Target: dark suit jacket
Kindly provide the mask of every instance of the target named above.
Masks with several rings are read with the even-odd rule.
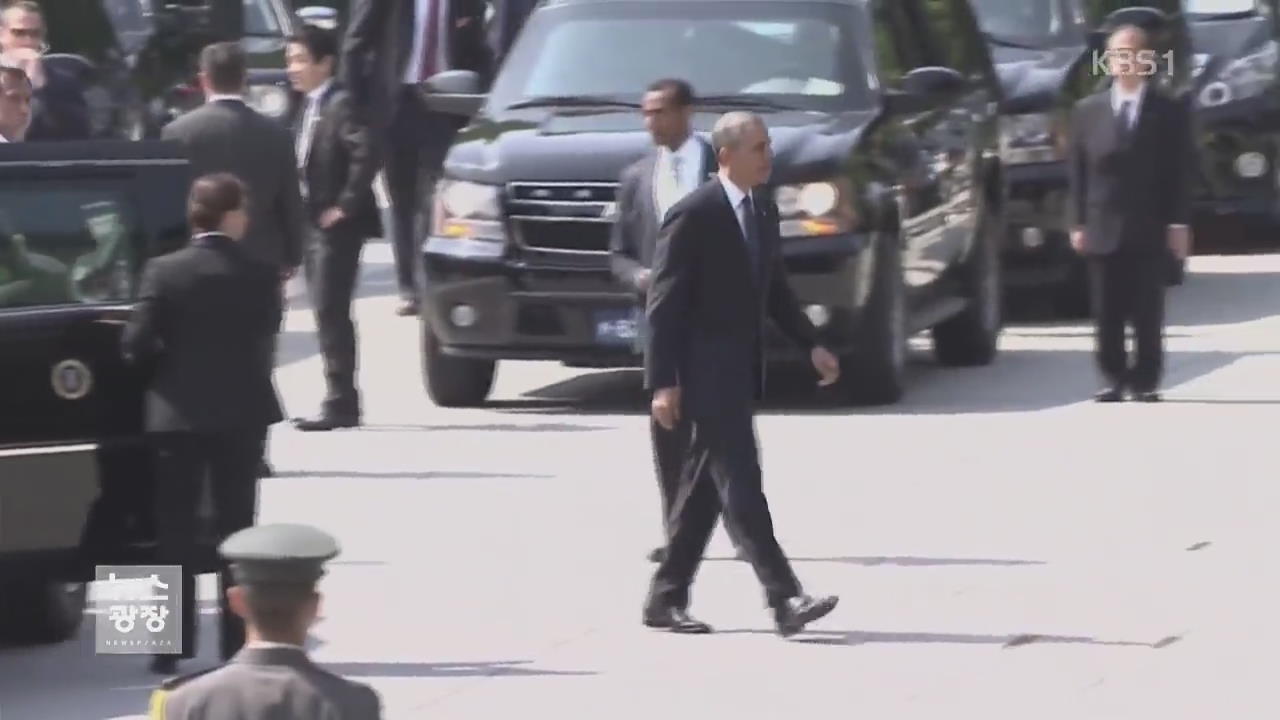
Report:
[[[637,273],[652,266],[652,260],[661,222],[657,215],[654,194],[653,177],[660,150],[655,147],[642,158],[626,168],[622,173],[617,198],[617,218],[611,230],[610,249],[610,265],[613,275],[643,296],[643,291],[637,283]],[[717,163],[713,149],[709,143],[698,137],[704,156],[700,177],[706,177],[716,171]]]
[[[1153,253],[1167,252],[1167,227],[1171,224],[1189,224],[1195,155],[1191,130],[1191,110],[1186,102],[1168,97],[1151,85],[1146,88],[1136,123],[1124,138],[1112,107],[1109,88],[1078,101],[1072,114],[1069,164],[1071,226],[1085,228],[1086,254],[1105,255],[1122,249],[1128,252]]]
[[[88,139],[91,134],[91,125],[87,101],[84,95],[83,82],[72,66],[60,63],[47,62],[43,65],[47,81],[32,97],[32,120],[25,141],[55,141]]]
[[[216,172],[230,172],[246,183],[250,190],[250,225],[243,246],[251,256],[278,269],[297,267],[301,264],[305,222],[297,174],[297,165],[292,134],[282,124],[261,115],[241,102],[228,100],[208,103],[176,119],[164,127],[163,139],[180,141],[186,146],[194,177]]]
[[[152,695],[153,718],[160,720],[243,720],[247,718],[322,718],[337,720],[378,720],[382,717],[379,697],[369,686],[344,679],[314,664],[302,651],[291,648],[260,648],[246,647],[222,667],[167,681]]]
[[[145,401],[146,430],[150,432],[214,432],[261,428],[283,419],[271,376],[271,368],[262,361],[261,347],[275,334],[280,308],[279,279],[274,269],[252,260],[238,243],[222,235],[198,237],[188,247],[150,260],[144,269],[139,302],[122,337],[125,360],[147,369],[149,378]]]
[[[685,409],[693,418],[749,406],[762,395],[764,380],[763,340],[766,317],[771,318],[783,333],[805,349],[815,346],[816,330],[802,310],[788,281],[781,257],[777,207],[759,192],[754,195],[763,272],[757,287],[736,213],[718,178],[713,178],[670,208],[656,248],[647,312],[649,329],[645,361],[646,387],[652,390],[680,386]]]
[[[334,84],[321,99],[320,119],[316,125],[304,168],[308,192],[306,200],[308,214],[314,225],[325,210],[336,206],[342,209],[346,218],[333,230],[361,237],[379,237],[382,233],[380,215],[372,189],[372,182],[380,165],[379,154],[368,128],[352,120],[350,94]],[[294,117],[294,135],[303,131],[306,101],[304,97]]]
[[[394,108],[410,58],[415,30],[415,0],[354,0],[344,38],[340,67],[342,84],[351,92],[358,120],[366,125],[378,118],[384,121]],[[486,75],[488,67],[488,50],[485,43],[483,23],[485,0],[434,0],[449,3],[447,28],[450,34],[447,52],[450,69],[468,69]],[[465,19],[466,26],[458,29],[457,24]]]

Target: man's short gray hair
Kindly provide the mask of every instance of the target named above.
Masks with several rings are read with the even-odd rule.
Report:
[[[737,147],[750,129],[765,126],[762,118],[756,114],[748,111],[731,111],[721,116],[714,125],[712,133],[712,144],[717,152],[723,148],[733,149]]]

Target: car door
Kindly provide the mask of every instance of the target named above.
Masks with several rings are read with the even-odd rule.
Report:
[[[912,70],[929,65],[928,57],[914,32],[913,23],[899,0],[882,0],[875,8],[875,26],[876,64],[880,83],[891,96],[888,106],[889,118],[883,129],[886,152],[895,166],[901,198],[901,230],[903,237],[901,259],[907,288],[913,291],[933,283],[941,269],[931,258],[936,255],[935,246],[942,242],[945,229],[945,170],[939,162],[940,154],[939,136],[940,110],[935,107],[903,106],[892,101],[893,91],[902,89],[902,78]]]
[[[127,529],[149,521],[149,459],[142,448],[142,399],[144,376],[121,360],[121,336],[137,294],[140,271],[147,258],[174,248],[185,238],[184,199],[189,183],[188,164],[167,145],[156,143],[38,143],[0,146],[0,349],[0,454],[55,454],[60,447],[93,447],[100,490],[86,533],[97,539],[120,539]]]
[[[913,18],[918,24],[918,32],[928,50],[932,64],[956,70],[963,78],[963,87],[946,101],[933,140],[938,164],[943,177],[942,190],[945,224],[942,241],[931,247],[931,261],[948,268],[966,254],[978,232],[983,188],[982,168],[984,163],[983,150],[996,132],[996,94],[992,91],[995,79],[985,44],[964,0],[915,0],[909,5],[921,11]]]

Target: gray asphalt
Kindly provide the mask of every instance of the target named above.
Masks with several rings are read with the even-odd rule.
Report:
[[[582,372],[544,363],[506,364],[500,370],[494,406],[477,410],[435,409],[421,391],[416,320],[394,316],[388,249],[369,246],[359,310],[367,427],[310,436],[282,426],[272,434],[272,458],[280,475],[262,484],[260,520],[311,522],[339,536],[345,548],[324,583],[325,617],[313,630],[313,657],[335,671],[371,684],[382,694],[385,718],[766,718],[788,717],[1120,719],[1139,718],[1275,718],[1273,681],[1280,579],[1268,552],[1280,539],[1273,455],[1280,418],[1280,255],[1196,256],[1186,284],[1170,293],[1168,403],[1095,406],[1089,328],[1080,322],[1011,324],[994,366],[961,370],[938,368],[918,340],[907,400],[891,408],[849,411],[825,407],[807,387],[792,387],[769,403],[758,421],[766,486],[780,539],[809,590],[842,597],[836,612],[790,642],[775,636],[751,569],[730,559],[720,530],[696,585],[692,611],[719,631],[711,636],[681,637],[643,629],[638,618],[651,567],[643,558],[660,533],[639,377],[632,371]],[[0,720],[76,720],[141,716],[153,681],[140,657],[94,656],[90,622],[79,639],[56,647],[0,650]],[[311,413],[323,392],[310,312],[299,295],[288,318],[277,382],[292,414]],[[184,671],[214,664],[212,626],[205,624],[202,656]]]

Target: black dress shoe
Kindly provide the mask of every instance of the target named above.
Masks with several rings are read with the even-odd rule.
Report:
[[[1122,389],[1118,387],[1114,387],[1102,390],[1095,394],[1094,398],[1096,402],[1109,403],[1120,402],[1124,400],[1124,394]]]
[[[1134,400],[1140,402],[1149,403],[1162,402],[1162,395],[1157,391],[1143,391],[1135,393]]]
[[[783,605],[774,609],[774,615],[778,633],[784,637],[789,637],[803,630],[806,625],[827,615],[835,608],[838,602],[838,597],[832,596],[813,598],[806,595],[789,598]]]
[[[154,655],[151,661],[149,668],[152,673],[164,676],[172,676],[177,674],[178,655]]]
[[[660,563],[666,558],[666,547],[657,547],[650,551],[648,555],[649,562]]]
[[[264,459],[260,461],[258,469],[258,477],[263,478],[274,477],[274,472],[272,466]]]
[[[322,415],[310,418],[299,418],[294,420],[295,429],[306,432],[321,431],[328,431],[336,429],[359,427],[361,419],[356,415]]]
[[[665,629],[675,633],[686,634],[707,634],[712,632],[712,627],[690,616],[685,609],[672,607],[659,607],[645,609],[643,621],[645,626],[652,628]]]

